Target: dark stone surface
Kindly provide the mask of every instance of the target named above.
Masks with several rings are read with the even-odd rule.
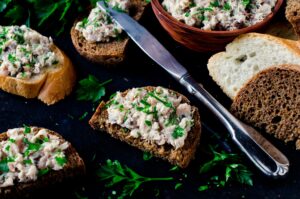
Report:
[[[188,176],[183,180],[184,184],[182,189],[175,191],[174,186],[179,180],[173,182],[153,183],[143,187],[144,192],[135,194],[135,198],[156,198],[154,189],[161,189],[158,198],[261,198],[269,199],[280,198],[299,198],[300,190],[300,172],[296,170],[300,166],[299,153],[295,151],[292,144],[286,145],[270,136],[263,134],[276,146],[286,154],[290,161],[291,165],[290,173],[285,179],[271,180],[260,174],[258,170],[245,158],[241,155],[243,162],[248,165],[253,173],[254,187],[249,187],[234,183],[222,189],[213,189],[203,192],[198,192],[197,188],[205,179],[198,175],[199,167],[207,156],[204,147],[211,141],[211,133],[204,128],[201,140],[201,145],[197,153],[196,158],[187,169],[179,173],[174,174],[168,171],[172,166],[166,162],[153,157],[150,161],[144,161],[142,157],[143,153],[136,149],[112,138],[105,133],[93,131],[88,124],[88,120],[91,116],[96,105],[88,102],[81,102],[77,101],[74,93],[61,102],[49,107],[36,100],[28,100],[0,91],[0,131],[3,132],[10,128],[18,127],[24,124],[45,127],[58,132],[63,135],[65,139],[71,142],[83,158],[88,168],[88,174],[86,179],[82,179],[81,183],[75,186],[61,186],[55,189],[45,190],[39,198],[76,198],[74,193],[79,191],[84,187],[83,195],[91,199],[95,198],[107,198],[111,191],[104,191],[104,183],[96,181],[95,172],[100,163],[104,163],[107,159],[118,160],[132,168],[142,175],[154,177],[162,177],[175,176],[178,180],[184,172]],[[221,136],[220,144],[227,134],[225,129],[213,116],[210,112],[191,96],[165,72],[138,49],[132,42],[128,50],[128,59],[124,64],[111,69],[91,63],[80,57],[73,47],[69,37],[64,38],[56,38],[55,42],[73,61],[78,74],[78,79],[84,78],[89,74],[94,74],[101,82],[111,78],[113,82],[107,86],[107,94],[105,99],[116,91],[134,87],[151,85],[168,87],[184,94],[189,97],[193,104],[199,107],[202,121]],[[149,8],[142,22],[171,52],[191,73],[201,83],[223,104],[228,108],[230,101],[212,81],[208,74],[206,65],[209,54],[194,53],[176,44],[158,24]],[[77,119],[86,111],[90,114],[82,122]],[[238,152],[232,143],[228,143],[234,152]]]

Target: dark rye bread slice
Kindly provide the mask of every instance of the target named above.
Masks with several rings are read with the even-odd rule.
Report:
[[[296,33],[300,36],[300,1],[298,0],[287,0],[286,13],[285,12],[287,20],[291,23]]]
[[[67,162],[62,170],[54,171],[53,170],[43,176],[39,177],[36,181],[23,183],[17,183],[13,186],[0,188],[0,199],[6,199],[17,198],[15,199],[24,198],[28,198],[34,196],[37,192],[49,187],[53,187],[58,185],[62,183],[72,182],[77,180],[85,175],[85,165],[82,159],[77,152],[73,146],[69,142],[69,146],[65,152],[67,158]],[[4,133],[0,134],[0,141],[7,140],[7,135],[5,131]],[[64,140],[60,135],[53,131],[46,129],[50,134],[55,135]],[[39,130],[43,128],[34,127]]]
[[[296,148],[300,150],[300,66],[296,65],[284,65],[280,66],[272,67],[261,72],[252,78],[239,92],[232,104],[231,110],[234,115],[248,123],[263,130],[268,133],[273,135],[277,138],[286,142],[291,141],[296,141]]]
[[[110,124],[106,122],[108,115],[107,111],[105,107],[106,103],[102,101],[98,107],[96,111],[92,117],[89,122],[92,128],[96,130],[105,131],[115,138],[125,142],[144,151],[149,152],[153,155],[169,161],[172,164],[177,165],[183,168],[186,168],[195,155],[196,149],[198,145],[200,140],[201,130],[201,124],[200,117],[197,107],[192,106],[194,125],[186,138],[184,146],[176,150],[172,146],[168,144],[162,145],[158,145],[154,143],[148,142],[139,138],[134,138],[129,135],[127,129],[120,126],[116,124]],[[172,90],[177,96],[182,96],[182,102],[190,104],[189,100],[184,96]],[[149,91],[152,91],[156,88],[148,86],[144,88]],[[121,94],[124,96],[128,93],[128,89]]]
[[[79,31],[76,30],[75,27],[78,21],[77,20],[71,30],[71,36],[73,44],[77,51],[84,57],[89,60],[93,62],[98,63],[105,65],[115,65],[122,62],[125,58],[127,45],[128,47],[129,38],[126,36],[120,40],[114,39],[109,42],[95,42],[97,43],[88,42]],[[147,2],[144,0],[131,0],[130,13],[135,20],[139,20],[142,16],[144,12]],[[121,34],[125,34],[124,32]]]

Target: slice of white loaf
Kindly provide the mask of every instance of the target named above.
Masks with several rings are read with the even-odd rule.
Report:
[[[300,45],[297,41],[287,40],[265,34],[249,33],[240,36],[231,43],[226,46],[226,51],[214,55],[209,59],[208,66],[209,74],[213,79],[231,99],[234,99],[241,88],[255,75],[261,71],[274,65],[289,64],[295,64],[300,65]]]

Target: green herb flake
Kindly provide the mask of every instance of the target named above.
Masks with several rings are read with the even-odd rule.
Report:
[[[12,143],[15,143],[17,141],[15,139],[9,138],[8,141]]]
[[[143,155],[143,160],[146,161],[150,160],[153,156],[152,155],[150,152],[144,152]]]
[[[82,101],[89,101],[96,102],[100,100],[104,95],[105,97],[105,87],[103,87],[112,81],[112,79],[106,81],[102,83],[100,83],[96,77],[92,75],[89,75],[87,78],[80,80],[79,85],[79,87],[76,92],[77,96],[77,100]]]
[[[79,118],[79,122],[80,121],[84,120],[87,116],[88,114],[88,112],[84,112],[83,115],[82,114]]]
[[[207,185],[201,185],[203,186],[199,186],[198,191],[200,191],[201,192],[209,189],[209,186]]]
[[[176,190],[177,190],[181,188],[183,184],[181,183],[176,183],[175,187],[173,188]]]
[[[145,120],[145,124],[150,127],[151,125],[152,127],[152,122],[148,120]]]
[[[39,177],[47,174],[48,172],[49,174],[50,169],[48,168],[44,168],[46,169],[42,169],[38,171],[38,175]]]
[[[63,166],[67,163],[67,161],[66,157],[62,157],[56,156],[55,159],[58,165]]]
[[[176,126],[172,134],[172,136],[175,140],[176,139],[183,136],[184,134],[184,129],[179,126]]]
[[[228,11],[232,10],[231,9],[231,6],[227,1],[224,5],[223,10]]]
[[[27,134],[31,133],[31,128],[28,126],[24,124],[23,126],[24,128],[24,133]]]
[[[9,151],[10,149],[10,145],[7,145],[5,148],[6,151]]]
[[[32,161],[29,159],[27,159],[22,162],[25,164],[32,164]]]
[[[215,7],[219,7],[220,5],[219,0],[214,0],[216,1],[210,2],[210,6]]]

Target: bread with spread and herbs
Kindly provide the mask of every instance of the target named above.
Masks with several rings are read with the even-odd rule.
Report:
[[[108,132],[111,136],[127,143],[144,151],[149,152],[155,156],[168,160],[171,163],[179,166],[183,168],[187,167],[192,158],[194,157],[198,143],[199,144],[201,132],[201,125],[199,113],[197,107],[191,106],[188,99],[182,95],[174,91],[160,87],[143,87],[130,89],[124,92],[118,92],[107,102],[101,102],[89,123],[96,130],[100,130]]]
[[[31,127],[26,126],[22,128],[9,129],[7,132],[0,134],[0,198],[24,198],[34,194],[35,191],[60,183],[77,179],[85,175],[85,166],[83,161],[79,155],[69,142],[66,141],[58,134],[45,128]]]
[[[0,26],[0,89],[1,89],[7,92],[28,98],[36,98],[49,105],[53,104],[69,95],[75,83],[76,75],[72,64],[68,57],[57,47],[53,43],[52,39],[48,38],[29,28],[24,25],[22,26]]]
[[[300,65],[300,49],[298,41],[289,40],[276,37],[270,35],[254,33],[250,33],[239,36],[231,43],[226,46],[226,51],[215,54],[208,60],[208,66],[209,74],[213,79],[231,99],[234,99],[241,88],[254,76],[263,70],[271,67],[275,65],[289,64]]]
[[[296,33],[300,36],[300,1],[298,0],[287,0],[286,15],[286,17],[288,20],[292,25]]]
[[[71,30],[71,35],[72,41],[77,51],[84,57],[91,61],[102,64],[107,65],[113,65],[117,64],[121,62],[125,59],[126,49],[128,45],[129,39],[122,30],[120,26],[105,12],[101,10],[97,7],[93,8],[88,17],[83,19],[80,21],[75,23]],[[110,0],[106,2],[108,2],[111,6],[120,11],[129,13],[135,20],[139,20],[141,17],[147,4],[145,0]]]
[[[281,66],[275,66],[262,71],[256,75],[242,87],[235,98],[231,107],[232,113],[246,122],[273,135],[277,138],[286,142],[292,141],[296,141],[296,148],[300,150],[300,69],[300,65],[283,65]]]

